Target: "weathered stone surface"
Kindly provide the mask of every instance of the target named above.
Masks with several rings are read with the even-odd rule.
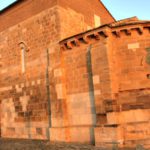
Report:
[[[135,18],[127,19],[117,22],[111,23],[115,20],[99,0],[59,0],[58,4],[56,0],[39,0],[38,3],[31,0],[23,1],[4,11],[0,16],[0,89],[0,136],[4,138],[41,139],[45,140],[69,142],[76,142],[110,146],[117,143],[120,148],[125,146],[134,147],[140,143],[145,147],[150,147],[150,126],[150,69],[149,62],[150,32],[150,21],[143,22]],[[87,30],[98,26],[98,28],[88,31]]]
[[[40,141],[36,140],[38,141],[24,140],[6,140],[6,139],[4,140],[0,139],[0,145],[1,145],[0,149],[3,150],[17,150],[15,149],[23,150],[21,149],[26,150],[34,150],[32,149],[37,150],[61,150],[59,149],[64,150],[100,150],[100,149],[94,146],[85,144],[71,144],[67,143],[69,144],[63,143],[51,143],[47,141]]]

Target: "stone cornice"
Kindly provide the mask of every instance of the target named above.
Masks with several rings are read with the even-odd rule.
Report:
[[[117,38],[121,38],[121,32],[123,32],[126,34],[124,35],[130,36],[134,30],[137,31],[138,34],[141,35],[143,34],[144,30],[149,30],[150,32],[150,21],[135,21],[133,22],[126,22],[122,24],[117,24],[117,22],[112,24],[105,25],[91,30],[78,34],[68,38],[61,41],[60,40],[60,45],[62,50],[68,50],[73,48],[74,47],[80,46],[82,44],[87,44],[91,42],[91,40],[101,40],[101,38],[107,38],[111,35],[115,36]]]

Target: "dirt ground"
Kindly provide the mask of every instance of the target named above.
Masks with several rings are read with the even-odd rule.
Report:
[[[74,144],[57,143],[51,143],[47,141],[35,141],[29,140],[31,141],[27,140],[18,140],[4,139],[0,139],[0,150],[101,150],[100,148],[96,148],[96,147],[90,145]]]
[[[91,145],[81,144],[74,144],[58,143],[51,143],[48,141],[43,141],[27,140],[20,140],[16,139],[18,140],[12,139],[0,139],[0,150],[107,150],[109,149],[104,149],[96,147]],[[113,147],[110,149],[108,150],[143,150],[145,149],[137,148],[126,148],[120,149]]]

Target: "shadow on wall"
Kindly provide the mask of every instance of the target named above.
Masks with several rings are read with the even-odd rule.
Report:
[[[93,115],[92,116],[93,125],[94,125],[91,129],[91,140],[94,145],[95,143],[95,138],[94,131],[94,127],[96,127],[96,125],[102,125],[101,121],[102,119],[98,117],[100,116],[104,117],[104,113],[106,113],[106,109],[105,107],[111,102],[112,102],[111,95],[112,90],[111,87],[111,83],[109,67],[109,60],[107,52],[107,48],[106,46],[104,50],[103,48],[101,53],[99,50],[99,48],[91,44],[87,47],[86,60],[87,69],[88,75],[89,93],[91,107],[91,111]],[[94,90],[94,83],[93,78],[94,76],[96,71],[98,71],[98,76],[100,76],[100,85],[102,97],[102,102],[102,106],[101,107],[97,106],[96,100],[97,101],[99,101],[98,104],[101,100],[101,99],[97,99],[96,95],[93,93],[97,93],[93,91],[95,90],[96,92],[96,87]],[[96,56],[97,58],[96,60],[93,56],[99,54],[100,52],[100,56]],[[104,97],[107,97],[107,99],[104,99]],[[101,59],[102,57],[104,60],[104,61]],[[94,66],[95,64],[96,66],[96,67]],[[108,94],[107,95],[107,96],[104,95]],[[96,51],[98,50],[99,52]],[[104,109],[102,110],[99,109]],[[102,108],[103,106],[104,108]]]
[[[91,54],[91,64],[90,69],[92,73],[90,78],[91,78],[89,82],[89,87],[91,87],[91,92],[92,90],[94,94],[94,89],[95,91],[99,88],[101,92],[99,93],[101,94],[99,98],[97,99],[96,97],[95,99],[96,106],[97,120],[98,121],[100,121],[99,116],[99,115],[103,115],[105,114],[107,109],[112,109],[112,100],[113,102],[112,95],[111,78],[110,71],[109,56],[109,52],[107,46],[105,42],[103,42],[98,45],[99,46],[94,46],[94,43],[90,56]],[[93,76],[97,76],[100,78],[99,85],[96,84],[98,83],[92,83],[95,82],[93,78],[95,77]],[[97,104],[101,103],[101,107],[97,106]],[[95,93],[95,98],[96,96],[96,94]],[[97,102],[98,101],[100,102]],[[97,123],[99,124],[98,122]],[[101,125],[101,122],[100,123]]]
[[[91,53],[92,45],[89,45],[87,49],[86,58],[87,63],[86,61],[87,67],[88,76],[89,92],[90,102],[91,106],[91,110],[92,114],[95,114],[95,115],[92,115],[92,119],[93,125],[96,125],[96,114],[95,104],[94,92],[93,79],[92,66]],[[92,144],[95,144],[95,140],[93,139],[95,139],[94,132],[94,127],[92,127],[90,132],[91,140]]]

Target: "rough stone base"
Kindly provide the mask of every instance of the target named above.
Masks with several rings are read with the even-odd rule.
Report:
[[[116,145],[120,146],[121,147],[123,143],[123,138],[122,133],[123,135],[121,128],[116,126],[112,127],[99,127],[95,128],[95,138],[96,146],[103,147],[112,147]]]
[[[4,138],[19,139],[36,139],[47,140],[48,138],[48,128],[37,128],[33,127],[29,128],[26,127],[22,128],[17,127],[15,128],[2,128],[2,132],[1,137]]]
[[[69,127],[65,128],[50,128],[50,141],[55,142],[66,142],[79,143],[83,143],[94,144],[94,128],[90,127]]]
[[[147,122],[148,123],[144,122],[146,123],[131,124],[127,124],[115,126],[116,125],[109,127],[111,126],[105,127],[99,127],[95,128],[95,140],[96,146],[101,147],[107,147],[107,148],[116,146],[117,145],[119,147],[127,147],[134,148],[140,145],[141,145],[145,148],[150,149],[150,140],[149,123]]]

